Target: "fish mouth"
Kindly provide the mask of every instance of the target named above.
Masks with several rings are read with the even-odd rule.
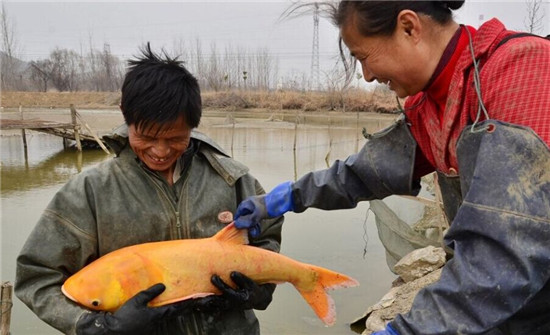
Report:
[[[77,302],[77,300],[68,293],[65,289],[64,285],[62,285],[61,290],[64,295],[71,300],[75,302]]]

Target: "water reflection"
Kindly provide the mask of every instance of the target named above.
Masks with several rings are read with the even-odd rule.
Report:
[[[360,316],[367,306],[377,301],[387,290],[394,277],[386,267],[384,251],[377,237],[373,214],[369,215],[368,203],[362,203],[355,209],[329,212],[311,209],[301,214],[287,214],[283,232],[282,253],[303,262],[314,264],[341,272],[358,279],[362,285],[358,288],[331,291],[337,310],[337,324],[329,329],[322,324],[292,285],[279,285],[274,295],[273,302],[266,311],[258,312],[263,334],[353,334],[348,325],[356,317]],[[2,222],[2,251],[1,280],[14,282],[15,273],[15,257],[44,209],[57,190],[72,176],[108,158],[102,150],[84,151],[81,155],[82,162],[78,164],[78,154],[73,150],[63,150],[61,139],[48,135],[32,135],[28,144],[28,161],[24,158],[21,136],[0,136]],[[292,180],[310,171],[324,168],[338,159],[345,158],[363,145],[364,139],[359,135],[362,127],[335,124],[330,127],[276,122],[256,126],[240,124],[205,123],[200,130],[208,134],[236,159],[247,165],[254,176],[259,179],[265,189],[269,190],[282,181]],[[15,297],[12,313],[11,329],[13,334],[58,334],[55,330],[42,322]],[[370,132],[385,125],[376,120],[371,124],[362,123]]]
[[[23,192],[58,184],[67,181],[69,177],[81,171],[83,166],[89,166],[104,160],[109,157],[103,152],[98,150],[88,150],[83,153],[72,149],[58,148],[57,138],[50,135],[37,135],[35,140],[36,145],[30,146],[28,154],[24,149],[21,138],[17,136],[13,136],[2,138],[0,155],[2,164],[0,177],[2,182],[2,197],[7,197],[13,192]],[[19,155],[23,151],[23,156]]]

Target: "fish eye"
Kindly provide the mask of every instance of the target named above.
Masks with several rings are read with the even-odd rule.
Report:
[[[92,305],[96,307],[97,307],[101,304],[100,303],[98,300],[94,300],[93,302],[92,300]]]

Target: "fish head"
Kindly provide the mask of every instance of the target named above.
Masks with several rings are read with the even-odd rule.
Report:
[[[115,312],[128,298],[119,281],[112,277],[106,276],[91,276],[84,273],[77,273],[65,281],[61,289],[63,294],[69,299],[79,304],[92,310],[101,311],[106,311]]]

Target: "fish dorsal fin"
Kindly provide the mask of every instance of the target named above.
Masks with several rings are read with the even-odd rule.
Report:
[[[237,244],[241,245],[249,243],[248,237],[248,233],[247,229],[238,229],[234,226],[234,222],[232,222],[218,232],[213,238],[218,241]]]

